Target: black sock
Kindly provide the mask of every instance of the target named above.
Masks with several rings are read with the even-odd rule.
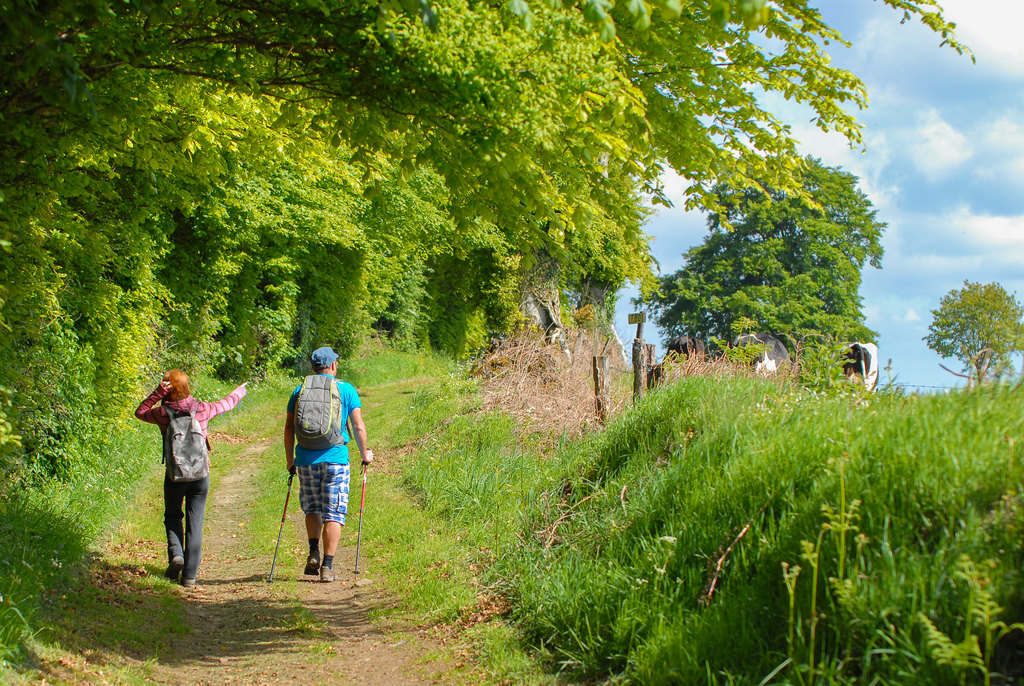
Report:
[[[322,565],[323,567],[332,568],[333,564],[334,555],[325,555],[323,558]]]
[[[309,545],[310,555],[319,555],[319,538],[309,538]]]

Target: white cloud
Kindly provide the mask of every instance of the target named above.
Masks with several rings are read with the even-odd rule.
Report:
[[[1024,261],[1024,216],[996,216],[972,213],[968,207],[960,207],[950,218],[952,227],[966,234],[966,242],[977,246],[980,251],[990,254],[995,261],[1020,263]]]
[[[983,152],[987,164],[977,167],[976,176],[980,179],[999,183],[1020,185],[1024,184],[1024,127],[1019,121],[1024,117],[1024,113],[1018,111],[1006,114],[991,122],[986,122],[979,126],[979,132],[976,138],[987,149]]]
[[[910,145],[910,151],[914,163],[922,173],[933,180],[943,177],[972,156],[973,150],[966,137],[943,119],[936,110],[930,109],[919,116],[920,122],[912,134],[914,140]]]
[[[666,166],[666,171],[661,175],[660,179],[663,185],[665,195],[672,201],[675,206],[681,208],[685,199],[685,192],[689,185],[689,181],[683,177],[674,170]]]
[[[1018,0],[942,0],[945,16],[957,24],[956,34],[972,50],[980,67],[986,70],[993,70],[1016,76],[1024,76],[1024,42],[1021,38],[1020,28],[1024,23],[1024,4]]]
[[[891,159],[891,147],[884,131],[865,131],[863,146],[852,148],[845,137],[835,132],[825,133],[811,123],[793,125],[793,135],[799,143],[800,152],[819,158],[826,166],[837,167],[858,177],[858,188],[867,195],[876,209],[882,212],[894,203],[900,192],[899,185],[886,178],[884,172]]]

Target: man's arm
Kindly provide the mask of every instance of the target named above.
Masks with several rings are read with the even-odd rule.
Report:
[[[360,452],[363,464],[370,464],[373,460],[373,452],[367,449],[367,431],[361,415],[361,408],[353,408],[350,414],[350,419],[354,429],[355,435],[352,437],[355,439]]]
[[[287,412],[286,416],[286,420],[284,428],[284,444],[287,470],[290,474],[294,474],[294,445],[295,441],[294,434],[294,412]]]

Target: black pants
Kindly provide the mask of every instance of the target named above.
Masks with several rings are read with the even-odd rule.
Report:
[[[197,481],[185,482],[173,482],[165,476],[164,487],[164,497],[165,503],[164,520],[168,545],[168,560],[178,555],[183,556],[185,564],[182,573],[182,579],[196,579],[201,558],[203,521],[206,501],[209,489],[209,476]]]

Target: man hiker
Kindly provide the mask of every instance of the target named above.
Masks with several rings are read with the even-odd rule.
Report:
[[[300,506],[304,513],[309,543],[309,552],[304,571],[307,575],[319,575],[322,582],[334,582],[333,562],[347,510],[350,476],[348,442],[355,438],[364,466],[373,462],[373,452],[367,449],[367,433],[361,414],[361,403],[356,389],[350,384],[336,379],[338,354],[330,347],[320,347],[311,354],[313,375],[308,376],[292,393],[288,402],[284,434],[286,464],[290,474],[298,474],[300,486]],[[355,433],[354,437],[349,435],[349,419]],[[323,556],[319,547],[321,537],[323,541]]]

